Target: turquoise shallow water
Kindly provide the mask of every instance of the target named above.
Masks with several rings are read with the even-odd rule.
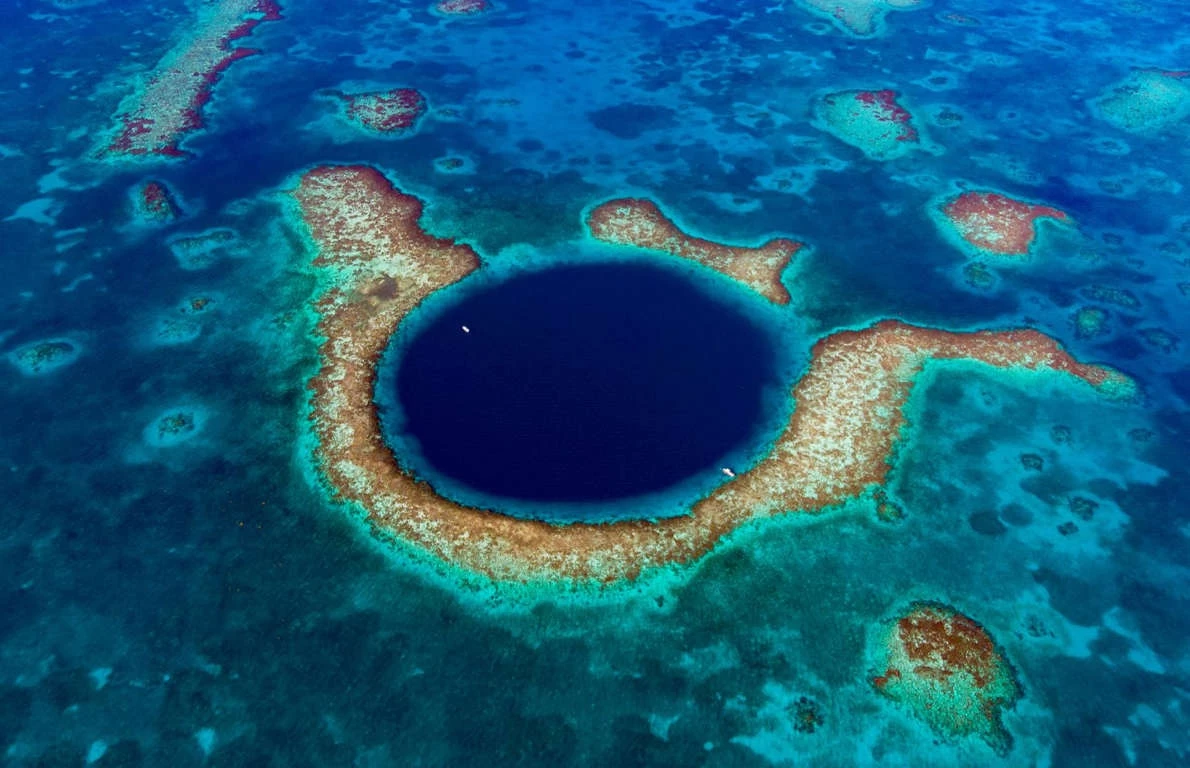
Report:
[[[1187,448],[1190,145],[1178,74],[1190,68],[1190,18],[1183,3],[940,1],[890,13],[880,34],[859,39],[798,2],[499,3],[476,19],[442,19],[423,2],[282,2],[283,19],[259,25],[244,43],[261,50],[224,72],[180,161],[95,162],[121,100],[193,26],[200,4],[15,0],[0,7],[0,172],[0,524],[0,762],[15,765],[931,765],[1176,766],[1187,762]],[[615,591],[575,594],[490,587],[379,540],[327,494],[312,463],[305,386],[318,364],[308,303],[320,287],[307,268],[311,255],[280,194],[304,168],[323,163],[370,163],[427,203],[427,229],[475,245],[488,270],[506,270],[587,240],[583,212],[613,197],[646,196],[699,236],[745,245],[784,235],[807,243],[783,278],[794,299],[786,310],[749,305],[779,338],[803,340],[782,364],[797,370],[812,340],[887,317],[953,329],[1032,327],[1061,341],[1077,358],[1116,366],[1138,382],[1140,398],[1114,403],[1067,383],[961,365],[928,370],[905,411],[912,425],[895,452],[887,491],[905,517],[882,523],[864,501],[816,517],[786,516],[745,528],[699,562]],[[979,738],[942,734],[872,686],[878,629],[916,601],[944,602],[980,622],[1013,665],[1023,696],[1003,716],[1012,747],[998,754]],[[930,206],[965,189],[994,190],[1063,209],[1073,224],[1045,227],[1029,260],[972,257],[939,233]],[[828,92],[895,89],[924,146],[883,162],[816,123],[815,106]],[[417,87],[429,107],[413,133],[377,139],[341,119],[325,91],[357,92]],[[1149,126],[1106,119],[1102,100],[1149,68],[1171,73]],[[132,201],[148,179],[166,184],[180,215],[157,224],[138,215]]]

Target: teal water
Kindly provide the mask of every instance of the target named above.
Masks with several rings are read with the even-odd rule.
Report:
[[[844,766],[856,765],[1183,766],[1187,753],[1187,437],[1190,234],[1184,197],[1190,178],[1186,119],[1138,134],[1102,119],[1092,103],[1136,68],[1190,70],[1190,16],[1181,3],[941,1],[889,14],[883,34],[858,40],[794,2],[500,3],[478,19],[441,19],[423,2],[282,2],[284,20],[260,25],[246,42],[263,53],[234,63],[214,88],[202,129],[182,141],[189,160],[122,164],[92,160],[119,102],[191,26],[196,5],[16,0],[0,5],[0,172],[0,762],[13,765],[453,765]],[[487,588],[388,544],[328,497],[311,465],[305,385],[318,363],[307,304],[318,288],[278,190],[312,164],[364,162],[381,167],[401,188],[427,200],[426,227],[477,246],[489,269],[583,241],[582,211],[611,197],[647,196],[701,236],[746,245],[785,235],[808,243],[785,276],[794,317],[801,360],[815,338],[887,317],[955,329],[1031,326],[1061,341],[1078,357],[1119,367],[1139,383],[1137,402],[1107,402],[1074,387],[954,367],[924,379],[910,407],[915,423],[896,453],[889,488],[906,518],[884,524],[862,503],[809,520],[791,515],[746,528],[695,565],[666,571],[624,590],[578,595]],[[1004,720],[1014,746],[1001,756],[977,738],[947,738],[873,690],[870,646],[877,627],[914,601],[943,601],[973,616],[997,639],[1025,692]],[[1076,226],[1047,229],[1029,261],[987,261],[988,280],[971,281],[969,258],[941,237],[926,209],[930,201],[965,188],[992,189],[1066,209]],[[812,124],[813,105],[825,92],[895,88],[934,148],[881,164]],[[320,90],[420,89],[430,108],[412,135],[379,141],[341,121]],[[129,196],[149,178],[173,189],[183,214],[161,226],[136,221]],[[45,340],[72,348],[60,367],[30,373],[22,352]],[[177,249],[178,239],[218,227],[236,235],[198,258]],[[1094,334],[1074,322],[1084,307],[1106,313]],[[799,728],[804,698],[821,716],[814,729]]]

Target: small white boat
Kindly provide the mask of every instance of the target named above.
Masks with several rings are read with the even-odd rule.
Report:
[[[732,478],[736,477],[736,473],[730,468],[726,467],[721,468],[722,473],[728,477]]]
[[[464,333],[470,333],[470,330],[468,326],[462,324],[461,328]]]

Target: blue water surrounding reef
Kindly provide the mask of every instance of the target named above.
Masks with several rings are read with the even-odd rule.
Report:
[[[889,13],[882,34],[859,40],[795,0],[500,1],[478,18],[444,19],[424,0],[280,0],[285,19],[260,25],[244,43],[261,50],[225,71],[181,160],[121,164],[94,160],[121,101],[192,26],[203,0],[7,0],[0,4],[0,732],[0,764],[18,766],[1056,766],[1181,766],[1190,762],[1190,365],[1190,120],[1135,133],[1101,119],[1092,102],[1136,69],[1190,70],[1190,5],[1180,0],[936,0]],[[595,203],[626,196],[647,197],[700,237],[750,246],[781,235],[807,243],[783,277],[793,303],[780,309],[663,258],[631,282],[597,269],[579,295],[611,282],[591,311],[644,319],[695,376],[663,366],[644,385],[675,394],[667,436],[684,429],[681,397],[703,397],[690,439],[623,474],[608,455],[609,431],[567,430],[568,460],[591,459],[592,476],[558,465],[555,486],[526,489],[512,442],[491,493],[577,499],[572,517],[591,518],[593,495],[611,496],[611,516],[666,514],[723,479],[717,467],[757,461],[792,406],[787,391],[819,337],[886,318],[952,329],[1032,327],[1058,340],[1078,358],[1117,367],[1138,382],[1137,399],[1113,402],[1075,384],[960,365],[928,370],[905,410],[911,424],[894,454],[887,492],[906,513],[899,523],[880,522],[865,499],[815,517],[788,515],[745,527],[700,560],[606,592],[499,588],[460,575],[370,532],[358,513],[333,499],[313,464],[306,386],[319,364],[310,301],[322,287],[284,193],[304,169],[323,163],[370,163],[426,202],[425,228],[475,246],[495,288],[440,296],[414,315],[409,344],[477,342],[493,328],[526,333],[535,320],[500,312],[511,289],[556,318],[555,273],[525,254],[565,254],[589,241],[581,216]],[[943,602],[969,615],[995,637],[1024,691],[1003,721],[1013,746],[999,755],[978,738],[946,737],[873,689],[872,643],[879,627],[915,600]],[[970,259],[937,231],[928,205],[962,189],[991,189],[1064,209],[1074,225],[1045,227],[1031,259],[990,261],[981,280],[971,280]],[[812,124],[816,99],[846,89],[894,89],[931,147],[882,164]],[[320,92],[418,88],[430,107],[413,135],[379,140],[343,121]],[[183,215],[159,226],[135,219],[132,190],[151,178],[174,190]],[[462,446],[427,420],[420,449],[444,467]],[[177,244],[216,227],[233,235],[200,258]],[[26,353],[44,341],[65,356],[44,367]],[[551,347],[527,345],[516,352],[560,364]],[[724,411],[702,411],[726,388],[739,387]],[[603,348],[627,376],[648,372]],[[474,379],[445,380],[457,399]],[[721,378],[698,373],[740,359]],[[661,430],[638,419],[624,429]]]
[[[581,263],[518,274],[471,291],[439,311],[392,347],[386,361],[396,372],[381,374],[380,388],[391,387],[392,409],[386,425],[398,457],[441,493],[470,504],[523,515],[522,503],[540,511],[529,515],[553,521],[615,519],[627,500],[636,517],[658,517],[659,499],[626,498],[677,490],[686,494],[686,504],[725,480],[722,467],[745,469],[739,462],[762,436],[771,440],[788,415],[775,405],[792,383],[779,378],[776,344],[791,345],[798,340],[768,338],[764,329],[678,272],[640,260],[635,261]],[[462,484],[461,496],[446,489],[453,483]],[[721,279],[736,294],[746,291]]]

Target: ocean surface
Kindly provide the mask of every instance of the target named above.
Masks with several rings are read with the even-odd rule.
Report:
[[[0,764],[18,766],[1181,766],[1190,762],[1190,211],[1190,5],[1172,0],[840,2],[876,8],[880,22],[859,31],[809,0],[497,1],[473,15],[435,12],[432,0],[279,0],[279,14],[226,44],[258,50],[214,73],[199,127],[180,135],[177,154],[130,155],[109,151],[128,105],[225,3],[215,0],[6,0],[0,4],[0,701]],[[821,339],[888,319],[957,331],[1034,328],[1079,359],[1117,369],[1136,383],[1136,395],[1114,400],[1067,381],[972,364],[932,367],[917,380],[883,490],[901,514],[877,516],[867,495],[813,514],[791,510],[745,524],[695,560],[657,568],[628,584],[508,584],[469,574],[376,531],[329,487],[315,454],[308,385],[321,367],[314,301],[327,287],[289,192],[310,167],[367,164],[425,203],[425,230],[473,246],[485,267],[414,309],[380,361],[376,401],[394,461],[450,499],[551,525],[670,518],[766,457],[797,406],[790,395]],[[883,690],[879,634],[911,606],[942,604],[970,618],[992,637],[1019,688],[993,738],[965,728],[988,710],[935,716]],[[650,199],[692,236],[746,247],[784,236],[805,244],[781,278],[793,299],[781,308],[703,267],[649,250],[594,244],[584,220],[593,205],[617,198]],[[939,222],[940,202],[974,189],[1059,209],[1021,258],[973,252]],[[852,91],[895,93],[916,138],[883,154],[825,118],[821,105]],[[340,95],[416,88],[425,110],[410,129],[380,135],[347,118]]]
[[[593,253],[588,264],[571,264],[520,274],[469,291],[466,282],[452,288],[467,295],[452,301],[450,289],[440,294],[447,305],[422,327],[408,330],[391,347],[378,387],[387,392],[389,441],[402,461],[446,496],[476,506],[553,521],[658,517],[659,494],[684,490],[686,506],[720,483],[724,466],[745,471],[748,451],[784,423],[786,415],[779,404],[790,388],[777,374],[777,345],[792,347],[805,339],[773,339],[758,325],[672,271],[647,264],[651,254],[641,251],[637,261],[603,262]],[[552,257],[572,261],[578,254],[564,253]],[[450,480],[459,486],[457,495],[445,489]]]

